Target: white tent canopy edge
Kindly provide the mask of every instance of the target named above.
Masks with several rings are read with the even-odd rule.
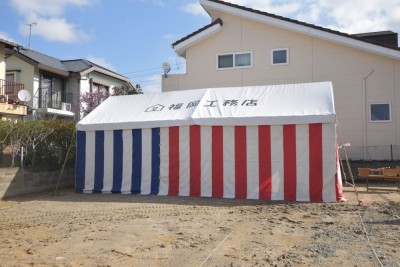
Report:
[[[114,96],[109,98],[77,124],[77,131],[115,130],[134,129],[191,125],[205,125],[209,126],[218,125],[224,126],[247,125],[273,125],[294,124],[327,123],[335,121],[335,115],[332,86],[331,82],[312,83],[243,87],[233,87],[191,90],[153,94],[146,94],[126,96]]]

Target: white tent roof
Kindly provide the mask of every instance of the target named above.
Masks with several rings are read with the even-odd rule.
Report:
[[[221,125],[225,126],[242,125],[272,125],[295,124],[326,123],[335,121],[335,115],[332,86],[331,82],[245,87],[232,87],[179,91],[155,94],[148,94],[110,97],[77,124],[77,130],[85,131],[127,129],[150,128],[189,125]]]

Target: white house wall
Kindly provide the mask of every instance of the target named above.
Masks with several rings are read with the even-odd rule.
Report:
[[[394,89],[396,97],[394,102],[395,104],[392,108],[392,112],[395,114],[400,114],[400,100],[398,94],[399,94],[400,80],[400,61],[395,61],[393,65],[394,73]],[[399,128],[400,126],[398,122],[398,118],[394,117],[395,118],[396,130],[396,144],[400,144],[400,137]]]
[[[125,82],[103,74],[98,72],[92,72],[87,75],[88,79],[93,79],[95,81],[93,82],[99,83],[110,87],[110,93],[112,93],[112,88],[116,86],[120,86],[125,85],[127,84]],[[88,81],[89,84],[89,80]]]
[[[72,75],[67,79],[66,86],[66,92],[72,94],[72,105],[73,111],[74,113],[78,112],[79,108],[77,103],[80,103],[78,102],[79,98],[79,93],[81,86],[81,78],[78,76]]]
[[[336,110],[343,139],[352,143],[352,146],[363,146],[363,135],[364,131],[363,116],[363,78],[373,69],[373,73],[366,79],[367,97],[366,103],[391,102],[392,122],[369,123],[369,112],[367,122],[367,145],[371,146],[395,144],[400,145],[400,117],[396,116],[400,110],[399,94],[400,90],[400,61],[360,50],[270,26],[227,14],[219,14],[224,23],[221,32],[187,49],[186,54],[187,74],[175,75],[170,75],[162,80],[163,91],[168,91],[215,87],[244,86],[328,81],[332,81],[334,90]],[[216,70],[216,55],[223,53],[240,52],[250,50],[253,54],[253,68],[221,70]],[[271,50],[277,48],[289,48],[289,65],[271,66]]]
[[[32,105],[33,109],[34,107],[33,114],[35,117],[38,115],[36,109],[39,108],[39,89],[41,85],[40,84],[40,73],[38,68],[34,68],[33,81],[33,93],[34,91],[33,98],[33,107]]]
[[[90,92],[90,86],[89,79],[85,76],[86,77],[81,77],[79,81],[79,85],[78,83],[80,90],[81,95],[82,94]]]
[[[108,76],[97,72],[92,72],[80,78],[79,82],[78,84],[78,80],[75,78],[70,78],[68,82],[68,86],[67,91],[71,91],[71,92],[76,88],[80,88],[80,93],[82,94],[90,92],[90,85],[91,81],[90,79],[96,83],[99,83],[109,87],[110,89],[116,86],[121,86],[126,84],[126,83],[122,81]],[[110,93],[113,91],[111,89]]]
[[[36,108],[38,107],[38,87],[39,89],[38,71],[34,66],[14,56],[7,57],[7,70],[19,70],[17,77],[15,82],[19,83],[24,84],[24,89],[29,91],[33,97],[31,101],[27,102],[29,106]]]
[[[5,79],[5,72],[6,68],[5,57],[5,52],[4,54],[5,49],[5,45],[1,43],[0,44],[0,79],[6,80]]]

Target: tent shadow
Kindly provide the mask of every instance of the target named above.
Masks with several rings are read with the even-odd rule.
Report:
[[[238,199],[215,198],[207,197],[175,196],[143,195],[127,194],[108,194],[102,193],[98,194],[94,193],[93,194],[75,193],[74,188],[66,188],[55,193],[54,191],[47,191],[39,193],[33,193],[6,198],[7,201],[21,202],[42,201],[68,202],[75,203],[83,202],[90,203],[129,203],[136,204],[140,203],[147,204],[170,205],[197,206],[225,207],[250,206],[280,206],[284,205],[289,206],[302,204],[305,205],[312,205],[316,203],[302,202],[292,202],[280,201],[260,200]],[[338,203],[318,203],[325,205],[333,205]]]

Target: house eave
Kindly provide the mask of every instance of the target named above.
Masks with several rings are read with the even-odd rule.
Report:
[[[9,56],[14,56],[19,59],[24,61],[29,64],[35,67],[37,67],[39,63],[36,61],[18,52],[11,49],[6,49],[6,54],[11,55]]]
[[[214,25],[195,35],[178,44],[172,47],[174,48],[175,53],[184,58],[186,58],[186,49],[190,47],[220,32],[222,28],[221,24],[218,23]]]
[[[121,75],[119,75],[110,71],[96,67],[91,67],[87,69],[81,72],[80,71],[80,76],[82,77],[87,75],[88,74],[92,72],[96,72],[104,74],[114,78],[125,82],[130,83],[130,81],[128,78]]]
[[[0,38],[0,44],[4,44],[6,48],[10,49],[17,48],[18,48],[22,46],[18,44],[4,39]]]
[[[8,53],[13,56],[17,57],[18,59],[22,60],[27,63],[39,69],[40,70],[46,71],[52,73],[57,74],[64,77],[68,77],[69,76],[69,72],[51,67],[45,64],[41,63],[38,62],[22,54],[12,50],[8,50]],[[11,71],[9,70],[7,69],[7,71]]]
[[[53,68],[47,65],[40,63],[36,66],[41,70],[46,71],[52,73],[65,77],[67,77],[69,76],[69,72]]]
[[[269,25],[303,34],[335,43],[351,47],[384,56],[396,59],[400,59],[400,51],[366,42],[326,31],[321,30],[307,26],[260,14],[230,6],[206,0],[200,0],[200,3],[207,12],[209,14],[211,14],[211,10],[216,10],[247,19],[260,22]]]

